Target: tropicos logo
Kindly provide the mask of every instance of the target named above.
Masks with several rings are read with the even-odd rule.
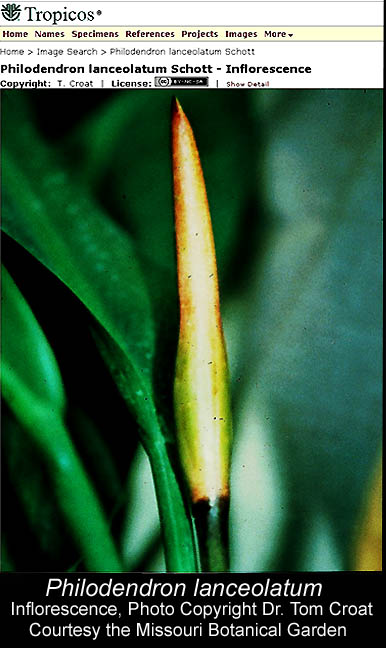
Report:
[[[22,18],[29,22],[46,22],[55,25],[61,22],[73,22],[77,21],[82,22],[94,20],[96,15],[100,16],[102,11],[68,10],[66,6],[59,10],[39,10],[34,6],[27,6],[22,9],[20,5],[13,3],[1,4],[1,13],[4,19],[8,21],[13,21],[20,20],[21,13],[24,12]]]

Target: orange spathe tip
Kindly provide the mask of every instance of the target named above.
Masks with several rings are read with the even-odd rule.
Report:
[[[184,121],[186,125],[190,128],[190,124],[177,97],[173,97],[171,104],[172,131],[172,135],[174,136],[176,127],[177,127],[179,121]]]
[[[171,106],[172,104],[172,111],[181,111],[183,114],[183,110],[181,105],[177,97],[175,95],[172,99]]]

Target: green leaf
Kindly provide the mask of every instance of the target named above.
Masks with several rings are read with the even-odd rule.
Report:
[[[196,571],[197,567],[192,541],[190,526],[188,522],[190,515],[183,502],[179,497],[180,488],[172,462],[173,449],[166,440],[169,435],[167,430],[155,419],[147,422],[146,433],[143,437],[143,443],[150,460],[158,503],[165,553],[165,559],[169,570],[177,572]],[[112,338],[103,329],[97,329],[95,333],[95,339],[111,371],[116,383],[124,398],[127,398],[127,391],[133,383],[132,365],[128,362]]]
[[[79,556],[79,551],[73,542],[65,521],[58,513],[60,505],[52,485],[46,459],[30,434],[26,432],[11,412],[4,410],[9,408],[4,404],[2,419],[3,492],[8,494],[3,500],[2,515],[3,529],[11,555],[16,561],[17,568],[26,571],[65,571]],[[28,545],[28,552],[24,549]]]
[[[180,488],[176,479],[157,413],[153,394],[152,373],[155,350],[154,324],[147,291],[137,262],[133,245],[127,233],[117,226],[93,200],[81,182],[76,183],[43,144],[31,126],[30,120],[24,119],[21,98],[7,95],[3,108],[4,131],[3,140],[3,184],[5,191],[3,211],[3,229],[22,245],[68,286],[90,311],[100,326],[98,336],[103,342],[105,359],[112,371],[127,403],[136,416],[141,429],[142,439],[150,455],[164,530],[166,558],[169,569],[175,571],[195,571],[195,562],[190,521],[186,515]],[[33,157],[25,154],[26,148],[34,151]]]
[[[86,565],[90,570],[105,571],[121,571],[121,566],[103,512],[77,454],[67,430],[64,419],[65,397],[60,375],[53,352],[27,303],[8,273],[4,268],[2,274],[2,292],[3,308],[2,341],[3,354],[2,367],[2,388],[3,396],[16,417],[40,449],[47,463],[61,509],[82,551]]]

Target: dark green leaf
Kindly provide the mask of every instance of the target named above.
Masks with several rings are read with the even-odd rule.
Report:
[[[83,553],[88,569],[102,571],[120,571],[120,563],[102,510],[69,436],[64,419],[65,397],[58,367],[53,353],[31,310],[7,271],[3,269],[2,280],[3,321],[2,326],[2,386],[3,396],[16,417],[42,452],[53,481],[57,497],[64,515]]]

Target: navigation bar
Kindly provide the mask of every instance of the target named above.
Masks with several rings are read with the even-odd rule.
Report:
[[[1,28],[0,33],[0,40],[8,42],[16,41],[21,42],[41,41],[70,42],[111,42],[115,41],[136,42],[142,41],[215,42],[237,41],[256,42],[265,41],[332,42],[353,41],[368,42],[372,41],[381,42],[383,38],[383,28],[378,26],[368,27],[349,27],[277,26],[268,25],[264,26],[194,27],[137,26],[123,27],[90,27],[70,26],[43,27]]]

